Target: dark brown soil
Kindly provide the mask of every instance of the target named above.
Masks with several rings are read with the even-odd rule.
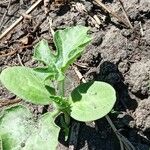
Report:
[[[90,32],[93,38],[93,39],[82,56],[77,61],[79,65],[78,68],[86,79],[87,80],[100,80],[110,83],[117,90],[117,102],[114,108],[117,113],[110,114],[110,116],[119,131],[134,145],[137,150],[149,150],[150,146],[150,0],[124,0],[123,3],[134,29],[127,29],[113,17],[104,11],[94,3],[84,0],[76,2],[73,1],[67,4],[58,5],[53,3],[47,16],[45,14],[43,4],[42,4],[31,13],[32,19],[25,19],[10,33],[0,41],[0,70],[3,70],[5,67],[10,66],[21,65],[21,63],[26,66],[35,66],[36,62],[32,60],[33,47],[42,37],[48,40],[51,47],[53,47],[52,35],[49,29],[49,18],[52,18],[52,26],[53,30],[62,29],[66,27],[81,24],[90,27]],[[80,127],[77,150],[118,150],[120,149],[118,141],[106,120],[103,118],[96,122],[98,129],[97,129],[89,123],[82,123]],[[1,33],[5,31],[17,18],[31,6],[31,1],[27,0],[12,0],[8,11],[3,21],[3,24],[0,23]],[[125,19],[119,1],[115,0],[103,0],[103,3]],[[70,68],[67,79],[68,90],[79,84],[79,80],[72,69]],[[9,93],[1,84],[0,89],[0,100],[14,99],[15,95]],[[9,1],[5,0],[0,0],[0,22],[6,10]],[[43,113],[44,109],[42,106],[34,106],[27,104],[36,115]],[[63,150],[67,149],[68,143],[63,143],[61,139],[58,148]],[[96,14],[102,23],[99,25],[95,23],[92,19]],[[82,3],[88,13],[83,10],[76,9],[79,3]],[[88,66],[83,69],[82,65]]]

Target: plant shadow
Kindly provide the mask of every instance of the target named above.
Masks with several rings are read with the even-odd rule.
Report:
[[[145,138],[139,134],[139,132],[136,128],[135,130],[135,126],[131,127],[131,122],[134,122],[134,119],[131,114],[126,113],[129,112],[134,112],[134,111],[137,107],[138,104],[136,100],[131,98],[130,95],[128,88],[129,87],[125,84],[124,83],[124,78],[121,72],[119,72],[117,65],[113,64],[114,63],[107,61],[103,61],[105,62],[101,62],[97,69],[96,73],[95,71],[92,78],[98,81],[102,81],[106,82],[110,84],[114,87],[116,91],[117,101],[114,107],[114,109],[117,113],[112,113],[108,115],[111,116],[111,117],[117,129],[138,149],[143,150],[147,150],[149,149],[150,139],[147,140],[148,136]],[[98,120],[97,119],[96,123],[98,127],[98,131],[101,132],[103,132],[109,136],[111,135],[106,131],[110,129],[110,127],[105,118],[103,118]],[[96,148],[97,150],[99,149],[103,150],[105,149],[112,150],[119,149],[117,150],[121,149],[119,148],[111,146],[109,147],[103,148]],[[115,141],[118,139],[114,138],[110,139],[108,137],[108,141],[110,140],[112,144],[118,145],[120,143],[115,144]],[[122,115],[121,118],[118,118],[118,113],[125,112],[125,115]],[[107,144],[107,139],[105,141],[101,140],[104,142],[104,145]],[[111,145],[109,142],[108,146],[109,144]],[[114,143],[113,141],[114,139]]]
[[[131,114],[127,114],[127,110],[133,112],[137,107],[137,102],[136,100],[131,98],[129,93],[128,90],[128,86],[124,84],[124,80],[123,75],[119,71],[116,65],[110,62],[106,61],[101,63],[98,67],[98,71],[93,74],[89,74],[94,80],[107,82],[108,83],[112,85],[115,89],[117,94],[117,101],[114,107],[114,113],[110,113],[109,116],[120,133],[128,139],[135,147],[135,149],[140,150],[149,150],[150,144],[150,140],[148,135],[147,139],[139,134],[139,130],[136,129],[134,125],[132,128],[129,124],[130,124],[135,121]],[[80,128],[79,133],[78,142],[76,150],[86,149],[87,150],[120,150],[120,145],[118,139],[105,118],[106,117],[104,117],[94,122],[96,123],[94,127],[92,123],[81,123],[80,121]],[[92,82],[90,82],[89,86],[87,83],[87,88],[78,91],[81,91],[79,92],[74,92],[79,94],[75,95],[71,96],[80,97],[76,100],[81,100],[81,94],[79,93],[84,92],[85,94],[90,86],[91,86]],[[59,142],[65,145],[66,146],[68,146],[68,140],[66,143],[64,140],[64,136],[63,132],[61,132],[59,140]],[[125,115],[122,115],[121,112],[125,112]],[[122,116],[118,118],[118,114]]]
[[[87,83],[83,83],[78,86],[78,87],[73,90],[71,94],[72,100],[74,102],[80,101],[82,98],[82,94],[88,93],[87,92],[90,87],[91,87],[94,82],[95,81],[91,81]]]
[[[114,64],[108,61],[102,62],[98,69],[97,73],[95,73],[94,78],[95,80],[99,81],[103,81],[108,83],[112,85],[116,91],[117,102],[116,103],[115,107],[114,107],[116,111],[126,111],[127,109],[130,110],[135,110],[137,107],[137,101],[131,98],[129,92],[128,87],[125,83],[124,85],[124,78],[121,72],[119,72],[117,65]]]

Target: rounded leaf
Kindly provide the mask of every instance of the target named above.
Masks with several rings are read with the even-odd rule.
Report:
[[[110,85],[104,82],[94,81],[95,82],[91,81],[93,82],[84,83],[75,88],[71,94],[71,102],[72,100],[71,109],[71,117],[77,120],[87,122],[87,121],[91,121],[99,119],[103,117],[109,113],[113,107],[115,103],[116,99],[116,94],[114,88]]]
[[[6,88],[15,94],[19,97],[27,101],[31,102],[35,104],[49,104],[51,101],[52,100],[48,97],[51,95],[47,90],[42,80],[36,73],[33,69],[26,67],[16,66],[14,67],[9,67],[2,71],[2,72],[0,75],[0,79],[2,83]]]
[[[47,113],[42,116],[39,120],[34,120],[31,113],[30,112],[27,108],[21,105],[17,105],[9,108],[3,111],[2,115],[0,115],[0,135],[2,142],[2,146],[4,150],[33,150],[46,150],[50,149],[51,150],[55,150],[58,143],[58,139],[60,128],[54,123],[54,119],[52,115],[52,113]]]

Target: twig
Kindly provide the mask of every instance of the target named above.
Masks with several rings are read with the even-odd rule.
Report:
[[[119,16],[114,12],[108,8],[101,2],[98,0],[93,0],[105,10],[113,16],[118,19],[118,21],[123,23],[126,27],[129,27],[129,25]]]
[[[75,72],[80,80],[81,81],[84,83],[86,83],[86,81],[82,75],[79,71],[77,67],[73,66],[73,68]]]
[[[74,7],[75,7],[76,10],[81,13],[85,13],[88,14],[92,21],[92,22],[95,26],[95,27],[99,28],[101,24],[101,22],[97,15],[92,16],[85,7],[82,3],[76,2],[78,3],[71,5]]]
[[[4,23],[3,22],[5,17],[8,12],[11,2],[11,0],[9,0],[8,6],[7,7],[5,13],[4,13],[0,23],[0,32],[2,28]]]
[[[29,44],[31,45],[20,46],[22,47],[20,49],[28,48],[33,47],[33,44]]]
[[[87,69],[88,68],[87,64],[83,63],[82,64],[77,62],[74,62],[75,65],[82,68]]]
[[[97,15],[94,15],[93,17],[98,25],[101,25],[102,24],[100,20]]]
[[[128,138],[126,138],[121,134],[119,133],[121,132],[117,132],[117,133],[121,138],[125,145],[128,150],[135,150],[135,147],[126,139]]]
[[[134,146],[122,135],[120,134],[111,120],[107,114],[105,117],[113,130],[117,137],[119,141],[121,150],[124,150],[124,145],[125,147],[126,148],[128,149],[126,150],[135,150]],[[77,68],[78,67],[73,67],[80,80],[82,80],[85,84],[86,82],[82,75]]]
[[[23,16],[20,16],[12,25],[3,32],[0,36],[0,40],[5,36],[14,28],[23,20]],[[33,4],[25,13],[26,14],[28,14],[34,10],[42,1],[43,0],[39,0]]]
[[[144,34],[143,27],[142,26],[141,21],[139,22],[141,35],[143,38]]]
[[[133,29],[133,27],[129,19],[123,4],[122,0],[119,0],[119,1],[121,5],[121,7],[125,16],[130,28]]]
[[[14,50],[6,54],[0,54],[0,58],[3,57],[9,56],[14,54],[19,50],[21,49],[33,47],[33,44],[30,45],[22,46],[18,49],[16,50]]]
[[[16,50],[9,52],[10,53],[0,55],[0,59],[2,57],[4,57],[15,54],[17,51],[18,50]]]
[[[49,21],[49,25],[50,31],[53,37],[54,37],[54,30],[52,28],[52,18],[49,17],[48,19]]]
[[[18,60],[21,66],[24,66],[22,62],[19,54],[17,54]]]
[[[120,137],[117,133],[118,133],[118,131],[112,122],[108,115],[105,116],[105,117],[108,122],[116,135],[119,141],[121,150],[124,150],[124,147],[122,141]]]
[[[4,107],[5,106],[11,105],[21,102],[21,99],[16,99],[12,100],[0,100],[0,108]]]

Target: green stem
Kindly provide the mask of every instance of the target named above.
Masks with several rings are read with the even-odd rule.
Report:
[[[55,118],[60,114],[60,110],[56,110],[53,112],[52,113],[53,118]]]
[[[66,112],[64,112],[64,116],[65,122],[67,125],[68,127],[70,123],[70,115]]]
[[[64,80],[63,80],[59,82],[58,83],[58,95],[62,96],[63,98],[65,94],[64,90],[65,90],[64,84]],[[64,111],[64,116],[65,122],[68,126],[70,123],[70,116],[64,109],[63,113]]]
[[[64,80],[63,80],[59,82],[58,83],[58,95],[64,97]]]

